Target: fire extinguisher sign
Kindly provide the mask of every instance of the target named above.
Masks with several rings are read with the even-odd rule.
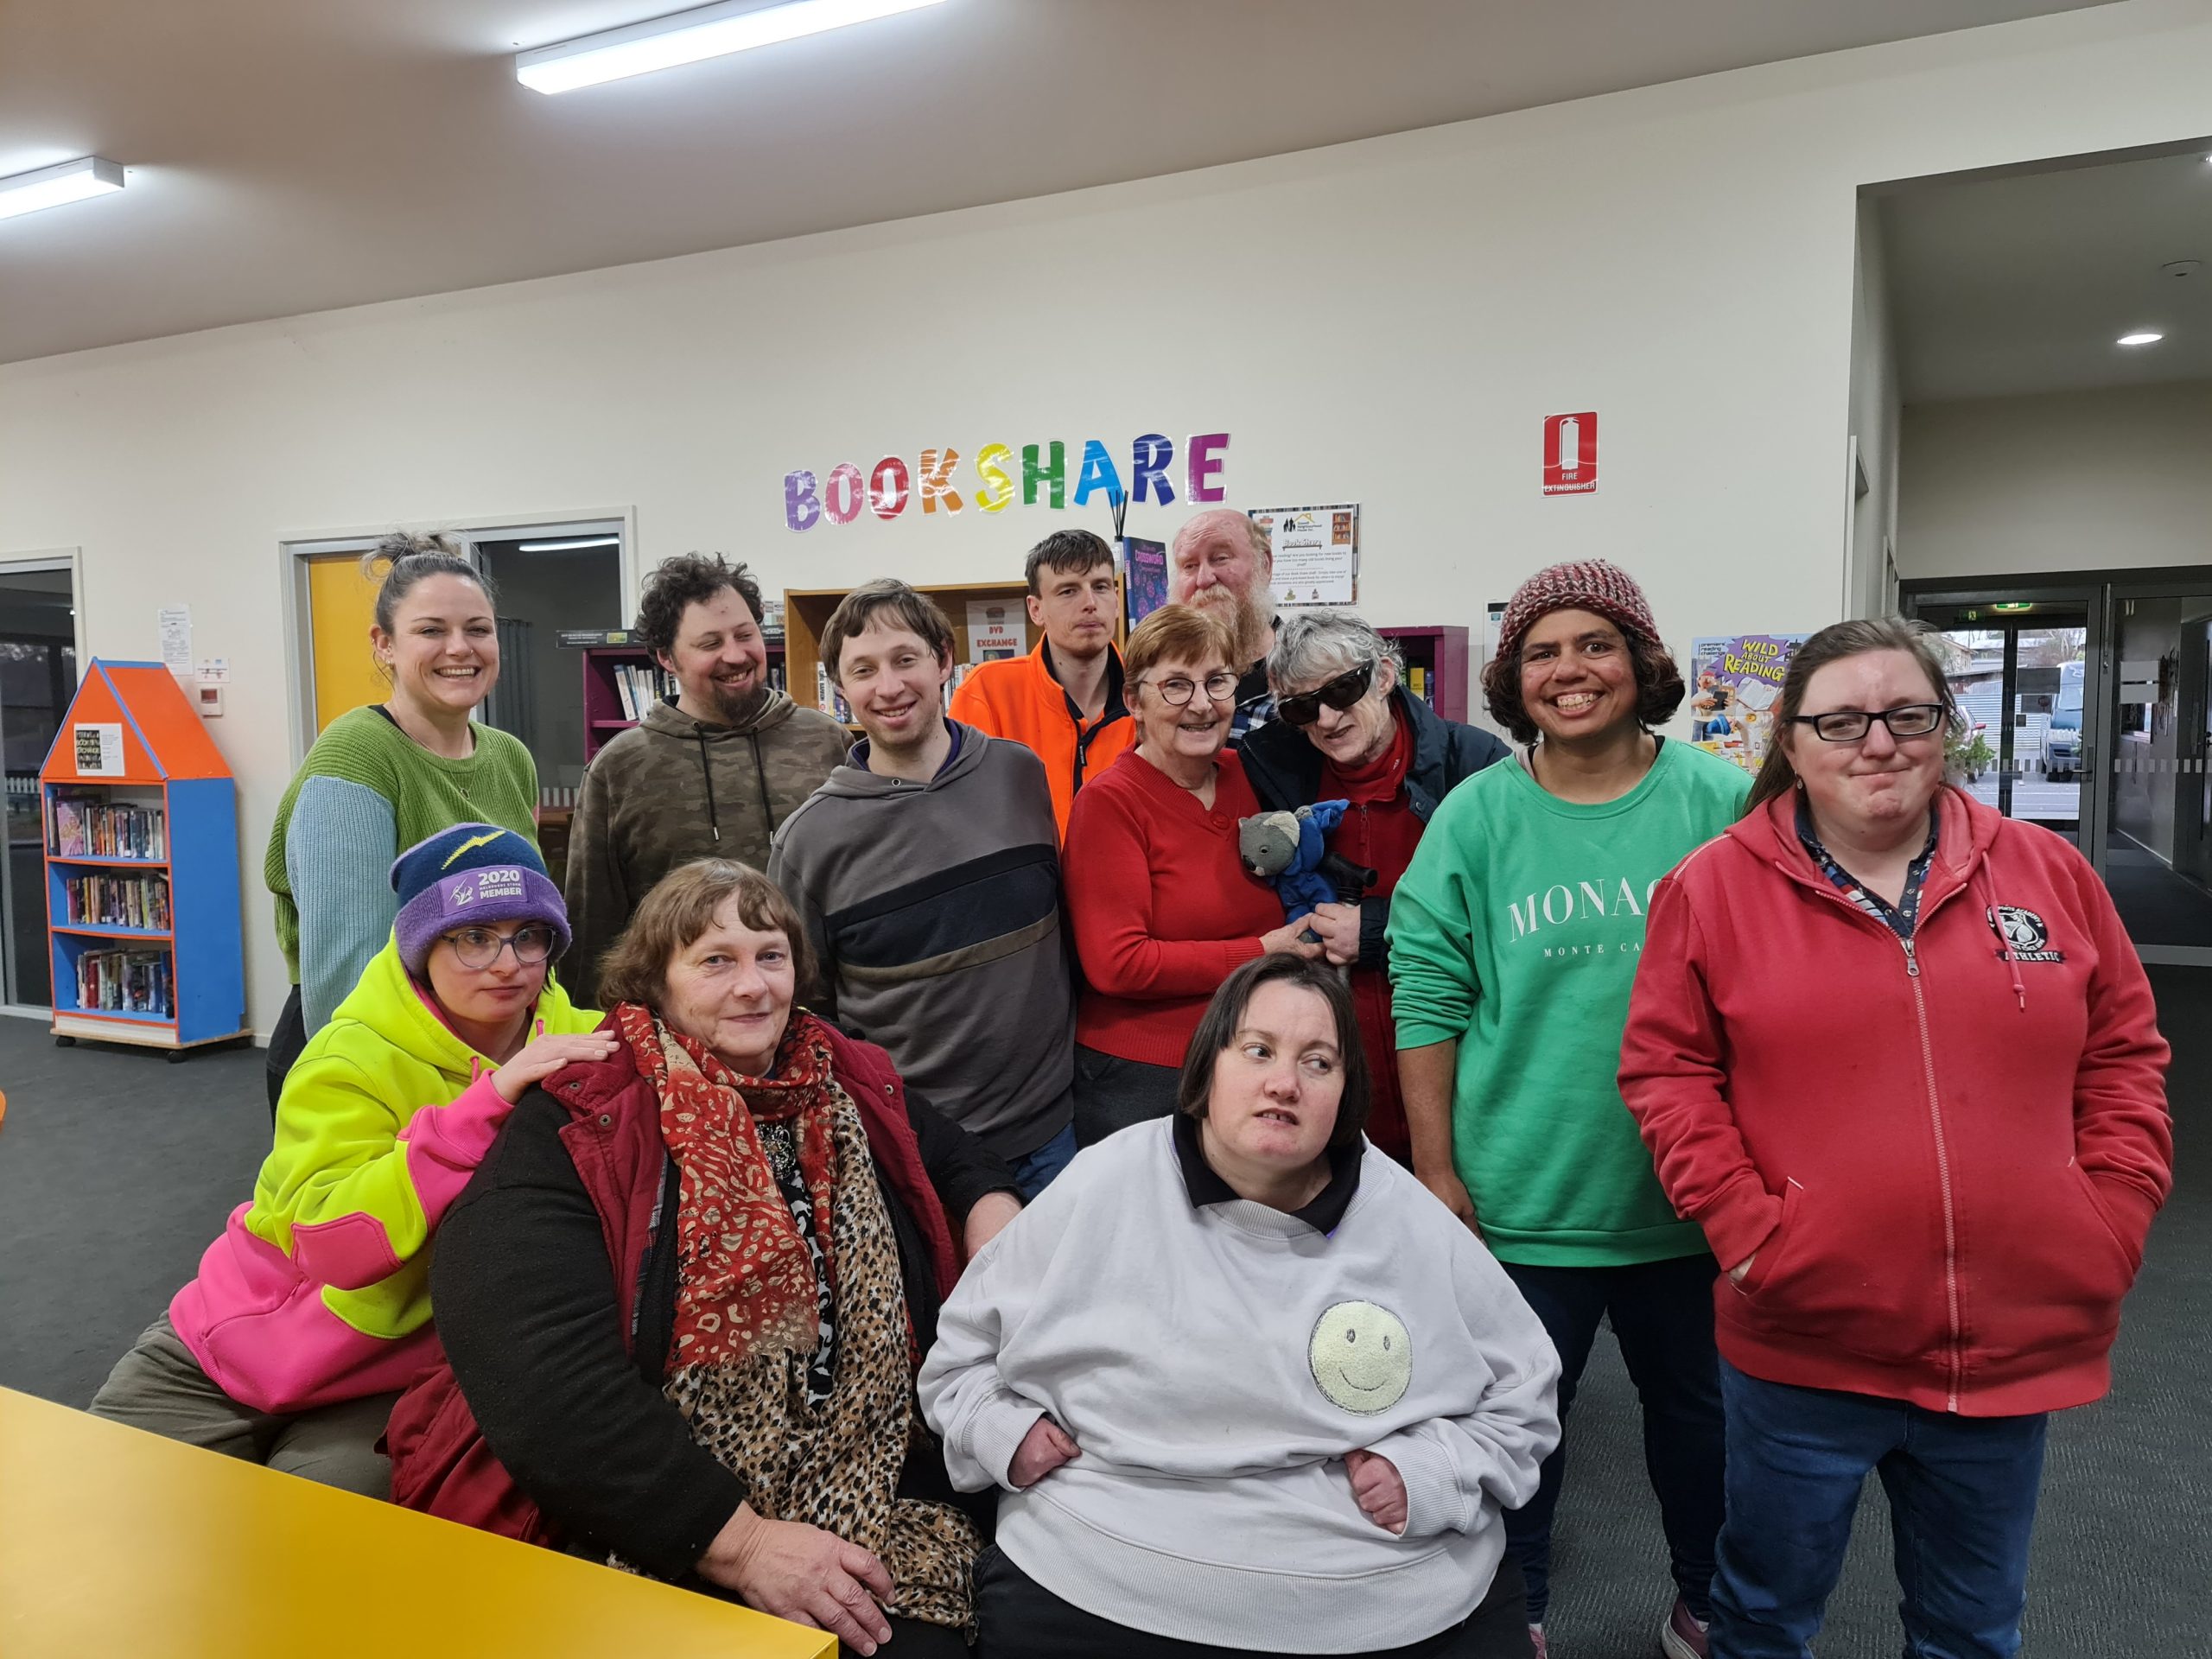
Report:
[[[1548,416],[1544,422],[1543,493],[1548,495],[1594,493],[1598,480],[1598,418],[1594,410]]]

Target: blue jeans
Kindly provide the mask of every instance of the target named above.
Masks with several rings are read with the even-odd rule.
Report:
[[[1555,1268],[1502,1263],[1550,1336],[1563,1366],[1557,1402],[1562,1429],[1600,1323],[1608,1317],[1642,1403],[1645,1467],[1661,1510],[1676,1588],[1695,1618],[1707,1618],[1715,1538],[1722,1525],[1724,1432],[1713,1323],[1713,1282],[1719,1268],[1712,1255],[1702,1255],[1620,1267]],[[1566,1441],[1541,1463],[1538,1490],[1525,1506],[1503,1515],[1509,1548],[1523,1567],[1529,1622],[1542,1623],[1548,1608],[1551,1533],[1566,1470]]]
[[[1026,1205],[1032,1201],[1067,1166],[1078,1148],[1072,1123],[1033,1152],[1009,1160],[1021,1201]]]
[[[1709,1640],[1712,1659],[1804,1659],[1843,1565],[1853,1515],[1866,1472],[1878,1471],[1890,1501],[1907,1659],[2007,1659],[2019,1651],[2030,1539],[2044,1460],[2047,1415],[1967,1419],[1876,1396],[1785,1385],[1751,1377],[1723,1362],[1722,1382],[1727,1416],[1727,1519],[1719,1542]]]

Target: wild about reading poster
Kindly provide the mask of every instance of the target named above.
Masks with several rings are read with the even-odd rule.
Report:
[[[1755,774],[1763,761],[1771,739],[1783,679],[1796,649],[1808,636],[1800,633],[1770,633],[1693,639],[1693,683],[1690,702],[1694,737],[1699,747],[1719,754]]]

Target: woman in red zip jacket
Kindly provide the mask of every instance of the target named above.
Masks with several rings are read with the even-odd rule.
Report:
[[[1878,1470],[1891,1499],[1909,1652],[1946,1658],[2016,1654],[2048,1413],[2101,1397],[2120,1312],[2171,1176],[2165,1061],[2147,978],[2099,879],[2073,845],[2037,825],[2012,822],[1943,783],[1944,738],[1958,715],[1932,635],[1895,620],[1843,622],[1813,635],[1793,658],[1780,698],[1778,734],[1739,823],[1681,864],[1656,891],[1625,1034],[1620,1084],[1672,1202],[1701,1226],[1726,1272],[1714,1287],[1727,1423],[1726,1515],[1713,1583],[1713,1659],[1804,1656],[1840,1569],[1863,1477]]]

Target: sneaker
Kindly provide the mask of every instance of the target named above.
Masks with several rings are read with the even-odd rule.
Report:
[[[1690,1612],[1685,1601],[1678,1597],[1673,1605],[1669,1619],[1660,1632],[1660,1648],[1668,1659],[1707,1659],[1707,1624],[1695,1618]]]
[[[1533,1659],[1548,1659],[1548,1650],[1545,1627],[1541,1624],[1532,1624],[1527,1626]]]

